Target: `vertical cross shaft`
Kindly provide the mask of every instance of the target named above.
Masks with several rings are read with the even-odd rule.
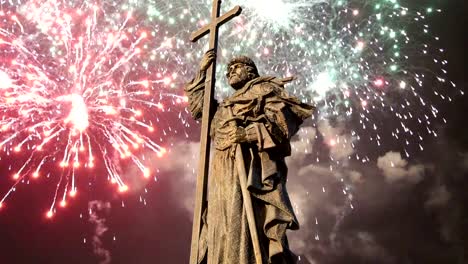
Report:
[[[200,144],[201,144],[197,178],[196,192],[191,247],[190,264],[197,264],[199,251],[199,241],[201,229],[201,219],[207,199],[207,183],[209,167],[210,139],[209,131],[213,110],[214,91],[215,87],[216,65],[216,59],[210,67],[207,72],[203,105],[203,110],[201,134]],[[211,22],[191,35],[191,41],[195,42],[209,33],[210,35],[209,44],[209,48],[217,52],[218,40],[218,31],[219,27],[241,13],[242,10],[238,5],[227,13],[220,17],[220,12],[221,0],[213,0]]]

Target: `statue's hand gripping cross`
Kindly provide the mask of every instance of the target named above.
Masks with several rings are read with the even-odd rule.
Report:
[[[200,146],[201,144],[200,156],[197,179],[196,193],[193,224],[190,264],[198,264],[199,242],[201,227],[201,218],[207,198],[207,183],[209,166],[210,140],[209,130],[211,119],[213,113],[212,104],[215,86],[216,66],[216,59],[211,65],[207,72],[203,105],[203,111]],[[219,16],[220,12],[221,0],[213,0],[212,15],[210,23],[192,34],[190,40],[195,42],[209,33],[210,34],[209,45],[209,49],[216,52],[218,43],[218,31],[219,27],[233,18],[239,15],[242,11],[241,7],[237,6],[222,16]]]

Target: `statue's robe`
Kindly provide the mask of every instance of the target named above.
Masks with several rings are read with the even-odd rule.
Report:
[[[221,103],[216,103],[216,111],[211,124],[211,136],[214,141],[214,148],[211,163],[208,190],[208,205],[204,217],[200,240],[199,263],[207,260],[207,264],[246,264],[255,263],[255,259],[244,206],[235,157],[236,144],[229,143],[226,136],[236,126],[243,126],[250,138],[252,134],[256,140],[241,144],[244,158],[249,193],[251,194],[260,246],[265,263],[296,263],[295,257],[289,249],[286,233],[286,229],[298,230],[299,226],[286,190],[287,167],[284,159],[291,154],[290,139],[298,130],[301,123],[312,114],[313,107],[300,102],[294,97],[289,96],[285,90],[283,80],[271,77],[257,77]],[[206,75],[201,71],[185,88],[189,101],[189,107],[194,119],[201,119]]]

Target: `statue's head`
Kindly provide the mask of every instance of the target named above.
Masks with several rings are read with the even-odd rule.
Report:
[[[230,85],[236,90],[241,88],[248,82],[258,77],[259,76],[257,68],[254,62],[249,58],[245,56],[240,56],[234,58],[228,63],[226,76]]]

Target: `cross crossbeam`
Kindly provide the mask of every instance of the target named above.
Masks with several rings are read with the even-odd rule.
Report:
[[[190,41],[195,42],[199,40],[199,39],[203,37],[211,31],[217,30],[213,28],[216,27],[218,28],[233,18],[237,16],[242,13],[242,9],[240,6],[236,6],[231,10],[227,13],[216,19],[216,23],[213,23],[206,25],[195,32],[191,34]]]

